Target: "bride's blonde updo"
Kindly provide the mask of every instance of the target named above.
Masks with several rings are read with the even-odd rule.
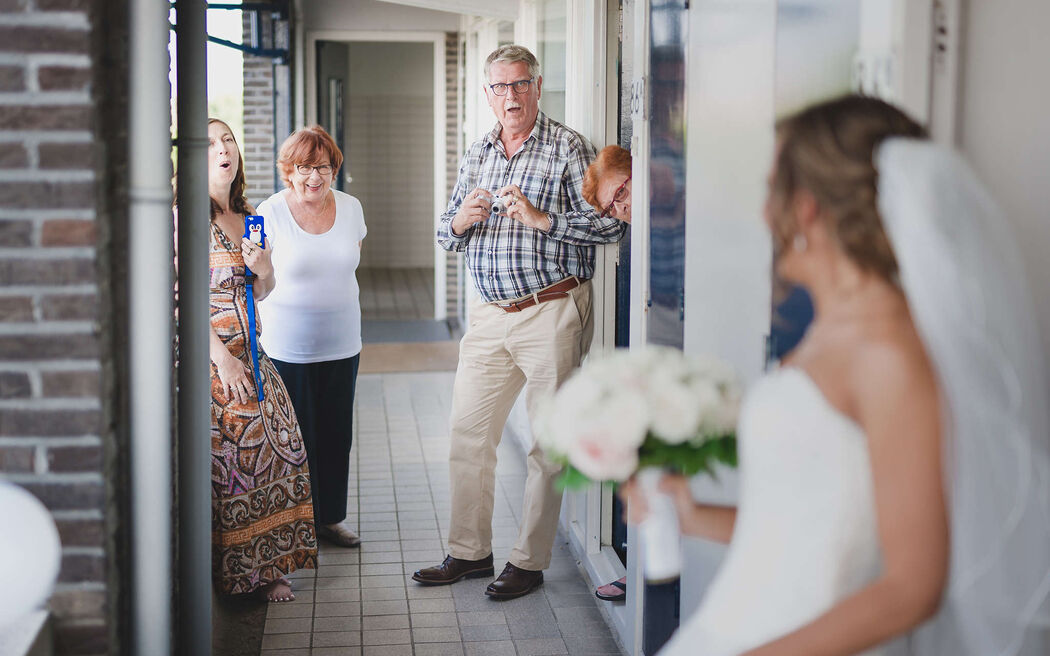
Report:
[[[791,200],[797,190],[805,189],[812,193],[830,222],[828,228],[845,254],[864,270],[896,285],[898,269],[896,259],[884,230],[877,206],[878,173],[873,162],[874,153],[880,143],[891,137],[927,138],[925,130],[896,107],[878,99],[851,95],[814,105],[778,122],[776,129],[778,146],[772,183],[770,202],[775,250],[779,253],[791,245],[798,228],[789,210]]]

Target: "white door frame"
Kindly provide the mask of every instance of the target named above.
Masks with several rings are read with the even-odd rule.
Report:
[[[356,42],[429,42],[433,44],[434,62],[434,123],[433,226],[435,235],[440,222],[439,216],[443,211],[447,202],[446,123],[445,32],[395,31],[316,30],[306,30],[305,35],[305,70],[297,82],[297,94],[305,108],[305,124],[317,123],[316,90],[316,42],[321,41]],[[445,320],[447,316],[447,284],[445,251],[438,245],[435,238],[433,247],[434,253],[434,320]]]

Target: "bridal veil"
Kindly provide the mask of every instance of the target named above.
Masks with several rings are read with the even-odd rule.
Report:
[[[1045,358],[1034,317],[1032,298],[1009,224],[959,155],[928,141],[896,138],[887,140],[876,152],[879,209],[899,263],[900,279],[918,330],[937,371],[947,422],[944,457],[952,542],[949,584],[938,616],[907,639],[911,653],[920,656],[1032,656],[1050,654],[1050,431]]]

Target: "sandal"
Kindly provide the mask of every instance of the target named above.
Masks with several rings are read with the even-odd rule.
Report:
[[[620,579],[599,587],[595,591],[596,597],[602,600],[609,601],[623,601],[626,597],[626,576]]]
[[[317,534],[318,536],[343,547],[356,547],[360,545],[361,541],[359,536],[343,522],[329,525],[317,525]]]

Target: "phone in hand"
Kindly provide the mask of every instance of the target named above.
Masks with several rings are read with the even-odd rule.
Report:
[[[245,218],[245,231],[243,237],[248,239],[254,243],[259,249],[264,249],[266,237],[264,227],[264,217],[261,215],[247,215]],[[250,269],[246,266],[246,275],[251,275]]]

